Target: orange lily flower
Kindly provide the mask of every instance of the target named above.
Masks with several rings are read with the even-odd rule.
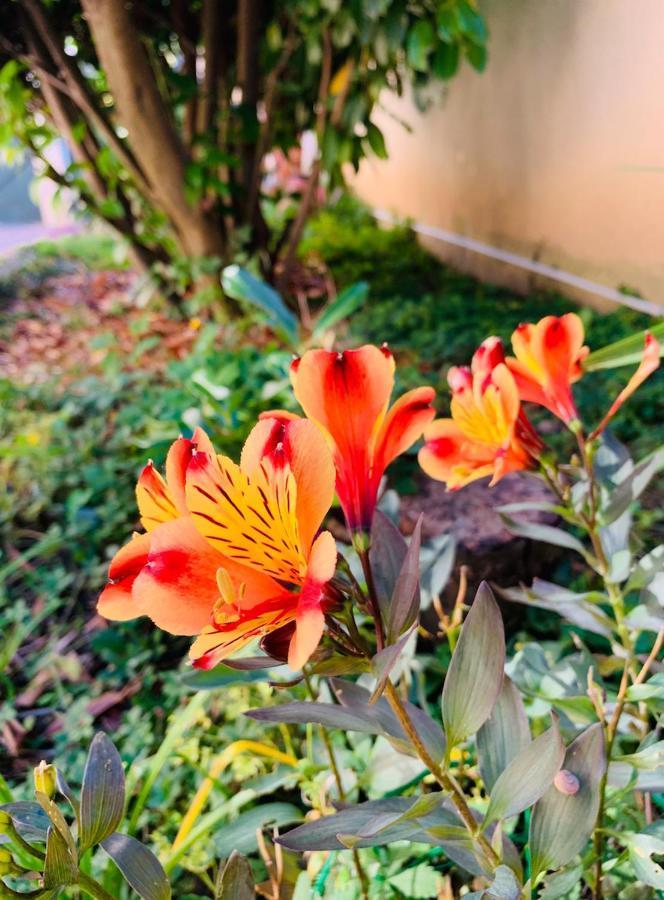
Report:
[[[521,324],[512,335],[512,345],[515,356],[505,360],[515,380],[522,401],[536,403],[545,407],[567,424],[579,418],[572,395],[571,385],[582,377],[582,363],[590,349],[584,345],[584,328],[581,318],[572,312],[559,317],[547,316],[535,324]]]
[[[598,426],[590,436],[590,440],[598,437],[603,431],[609,422],[625,402],[637,389],[660,365],[661,348],[659,342],[650,332],[646,332],[643,356],[637,369],[629,380],[627,384],[619,394]]]
[[[215,573],[224,560],[219,553],[209,553],[210,548],[195,529],[186,509],[184,488],[186,469],[193,453],[197,448],[211,450],[209,439],[201,429],[197,429],[191,440],[180,438],[170,447],[166,463],[166,479],[162,477],[150,461],[144,468],[138,480],[136,491],[137,504],[146,533],[133,535],[132,540],[118,551],[110,564],[108,584],[100,596],[97,607],[100,614],[111,620],[127,621],[141,615],[148,615],[158,627],[175,634],[196,634],[209,621],[210,611],[218,595]]]
[[[333,452],[336,475],[336,490],[348,524],[352,531],[369,532],[381,481],[387,466],[418,439],[435,414],[431,406],[435,391],[429,387],[417,388],[406,393],[388,408],[394,382],[395,359],[387,348],[367,345],[360,348],[337,353],[320,349],[310,350],[291,364],[291,379],[296,397],[308,418],[320,428]]]
[[[334,575],[337,555],[334,539],[328,531],[318,532],[323,518],[332,503],[334,488],[334,469],[331,455],[316,426],[304,420],[283,421],[265,418],[254,427],[244,447],[239,465],[226,457],[195,451],[187,469],[186,500],[192,521],[204,541],[232,563],[271,580],[273,590],[257,594],[226,575],[225,565],[218,574],[220,600],[215,604],[209,622],[191,648],[190,654],[197,667],[209,668],[249,642],[277,631],[289,636],[288,663],[292,669],[300,669],[319,644],[323,631],[327,584]]]
[[[453,367],[447,375],[452,394],[451,408],[452,418],[435,420],[424,431],[425,444],[418,456],[421,467],[430,477],[445,482],[449,490],[456,490],[477,479],[491,475],[491,486],[509,472],[531,468],[542,445],[522,410],[514,378],[505,364],[501,342],[496,338],[488,338],[474,355],[471,367]]]

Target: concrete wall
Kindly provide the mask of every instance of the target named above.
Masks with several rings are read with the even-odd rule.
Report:
[[[467,64],[446,91],[432,91],[433,106],[422,116],[407,98],[384,97],[385,112],[377,113],[375,121],[385,132],[390,158],[387,162],[365,161],[354,183],[358,192],[369,204],[559,267],[612,288],[626,285],[664,307],[664,0],[486,0],[481,4],[490,28],[489,61],[485,73],[477,75]],[[438,254],[481,276],[525,289],[534,277],[436,241],[427,241]],[[396,121],[403,118],[414,128],[409,134]],[[583,301],[595,302],[591,294],[581,292]]]

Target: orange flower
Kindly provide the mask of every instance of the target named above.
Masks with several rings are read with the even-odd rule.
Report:
[[[512,345],[515,356],[508,358],[506,362],[515,380],[522,401],[536,403],[545,407],[568,424],[578,418],[570,386],[582,376],[582,363],[590,350],[584,344],[584,328],[580,317],[572,312],[559,317],[547,316],[535,324],[521,324],[512,335]]]
[[[186,498],[192,521],[205,542],[233,564],[270,579],[273,590],[253,592],[240,580],[226,577],[226,565],[218,574],[220,600],[213,606],[211,619],[189,652],[198,667],[209,668],[254,639],[288,627],[288,662],[292,669],[300,669],[316,648],[323,634],[327,584],[334,575],[336,564],[336,546],[330,532],[317,533],[334,496],[334,469],[330,452],[316,427],[304,420],[281,421],[267,418],[257,424],[246,442],[239,466],[228,458],[195,451],[187,469]]]
[[[151,461],[142,471],[136,489],[137,504],[146,533],[136,535],[114,556],[109,569],[109,582],[98,600],[98,611],[106,618],[123,621],[147,614],[159,628],[177,634],[196,634],[209,621],[210,611],[217,597],[216,572],[224,560],[218,552],[213,552],[197,532],[187,512],[185,500],[185,473],[193,452],[197,448],[211,450],[209,439],[201,429],[197,429],[191,440],[180,438],[171,446],[167,458],[165,480],[157,471]]]
[[[308,418],[319,426],[333,452],[336,471],[336,490],[348,524],[352,531],[369,531],[381,480],[388,465],[420,437],[424,428],[435,417],[431,404],[434,394],[433,388],[423,387],[409,391],[388,409],[394,382],[395,361],[387,348],[367,345],[360,348],[339,353],[320,349],[308,351],[291,365],[291,379],[296,397]]]
[[[217,458],[207,436],[198,428],[191,441],[178,438],[167,455],[165,480],[150,462],[140,475],[136,494],[145,534],[138,534],[116,554],[109,569],[109,582],[98,602],[98,611],[109,619],[126,620],[147,614],[158,627],[175,634],[199,635],[190,652],[197,665],[209,668],[255,638],[263,637],[281,627],[295,624],[289,651],[289,664],[298,669],[313,652],[322,635],[324,587],[334,573],[337,552],[331,535],[325,531],[314,541],[315,533],[333,498],[334,471],[330,453],[315,427],[303,421],[286,426],[274,420],[259,423],[250,434],[243,451],[241,468],[222,456]],[[298,594],[289,589],[294,586],[302,587]],[[223,538],[233,534],[229,545]]]
[[[474,355],[471,368],[454,366],[447,375],[452,394],[451,408],[452,418],[435,420],[424,431],[425,444],[418,457],[421,466],[428,475],[447,484],[448,489],[455,490],[479,478],[491,476],[491,486],[509,472],[532,467],[542,445],[520,407],[519,396],[514,379],[504,362],[502,346],[497,338],[488,338]]]
[[[646,332],[645,337],[644,350],[641,362],[623,390],[618,395],[599,425],[589,437],[593,439],[599,436],[613,417],[624,403],[637,389],[659,366],[660,362],[661,348],[659,342],[650,332]]]

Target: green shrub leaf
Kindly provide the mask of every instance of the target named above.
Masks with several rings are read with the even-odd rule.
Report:
[[[505,654],[504,630],[500,611],[487,584],[482,582],[461,631],[461,635],[454,651],[443,689],[442,708],[444,728],[449,745],[454,746],[476,732],[491,714],[503,685]]]
[[[234,299],[251,304],[262,312],[267,322],[274,330],[280,332],[292,345],[297,341],[298,331],[298,323],[296,317],[286,305],[279,293],[263,281],[256,277],[246,270],[235,264],[225,268],[222,273],[222,286],[226,294]]]
[[[50,826],[48,830],[44,868],[44,887],[52,888],[75,884],[78,880],[78,866],[77,861],[66,841],[55,826]]]
[[[315,325],[312,335],[313,340],[319,340],[325,332],[331,329],[342,320],[346,319],[364,305],[369,293],[369,286],[367,282],[361,281],[350,285],[341,291],[336,298],[323,311]]]

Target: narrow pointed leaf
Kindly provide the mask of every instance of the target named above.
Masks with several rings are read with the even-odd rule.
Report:
[[[388,640],[393,643],[408,629],[412,626],[417,618],[420,600],[419,591],[419,579],[420,569],[419,564],[421,537],[422,515],[420,515],[412,534],[410,542],[394,587],[388,610],[387,623]]]
[[[226,294],[232,298],[252,305],[262,312],[267,322],[275,331],[280,332],[291,344],[297,340],[298,324],[296,317],[286,305],[279,293],[267,284],[244,269],[234,264],[225,268],[222,273],[222,286]]]
[[[316,323],[312,335],[312,339],[318,339],[342,320],[347,318],[364,305],[369,293],[369,284],[363,280],[350,285],[341,291],[334,301],[327,306]]]
[[[485,826],[496,820],[512,817],[533,805],[548,790],[561,766],[565,753],[565,749],[557,723],[554,721],[553,727],[525,746],[511,761],[495,782],[490,794],[490,801],[485,818]]]
[[[454,746],[476,732],[491,714],[501,690],[504,676],[505,648],[504,631],[500,611],[488,586],[484,582],[480,587],[463,626],[459,640],[454,651],[443,689],[442,708],[444,729],[449,745]]]
[[[562,793],[552,785],[535,806],[532,814],[529,840],[532,859],[533,881],[541,872],[562,867],[572,860],[584,847],[592,832],[599,804],[599,784],[606,765],[604,738],[602,726],[598,722],[579,735],[567,750],[562,766],[579,780],[579,789],[576,794],[568,795]]]
[[[233,851],[225,866],[220,868],[215,890],[214,900],[255,900],[255,887],[251,867],[245,856]]]
[[[588,561],[589,554],[580,540],[569,533],[559,528],[545,524],[521,521],[516,520],[502,513],[501,518],[507,529],[514,535],[576,551]]]
[[[376,685],[370,699],[370,703],[374,703],[377,698],[382,694],[390,674],[400,657],[406,644],[413,634],[413,627],[400,637],[397,642],[386,647],[375,655],[372,660],[372,671],[376,678]]]
[[[94,845],[99,843],[115,831],[123,817],[125,796],[125,786],[123,765],[119,755],[113,744],[107,736],[101,732],[96,734],[90,747],[84,773],[81,793],[79,827],[79,843],[83,851]]]
[[[152,852],[137,840],[129,836],[115,832],[104,839],[101,846],[114,862],[131,888],[144,900],[171,900],[171,889],[168,879],[160,862]]]
[[[659,889],[664,891],[664,868],[655,858],[664,856],[664,839],[654,834],[638,833],[625,836],[631,862],[638,880],[649,886]]]
[[[522,887],[514,872],[507,866],[501,865],[497,867],[491,883],[487,888],[464,895],[467,900],[518,900],[522,895]]]
[[[495,706],[490,716],[482,726],[477,735],[477,742],[480,771],[487,789],[490,793],[497,779],[514,757],[530,743],[531,737],[527,716],[520,692],[509,677],[505,675],[502,688]]]
[[[664,466],[664,447],[660,447],[646,458],[636,465],[628,476],[618,486],[613,493],[607,505],[602,511],[602,523],[607,524],[617,520],[643,492],[653,478]]]
[[[376,593],[383,620],[387,622],[389,614],[391,600],[408,551],[408,544],[399,530],[389,518],[378,509],[374,514],[371,536],[371,544],[369,555]]]
[[[76,857],[56,827],[52,825],[48,830],[46,846],[46,855],[44,865],[44,887],[52,888],[74,884],[78,881],[78,866]]]
[[[642,331],[622,339],[590,353],[583,362],[583,371],[595,371],[601,369],[622,367],[628,365],[636,365],[640,362],[643,355],[643,350],[646,331]],[[647,330],[656,338],[664,338],[664,322],[659,322]],[[664,340],[661,347],[664,353]]]

